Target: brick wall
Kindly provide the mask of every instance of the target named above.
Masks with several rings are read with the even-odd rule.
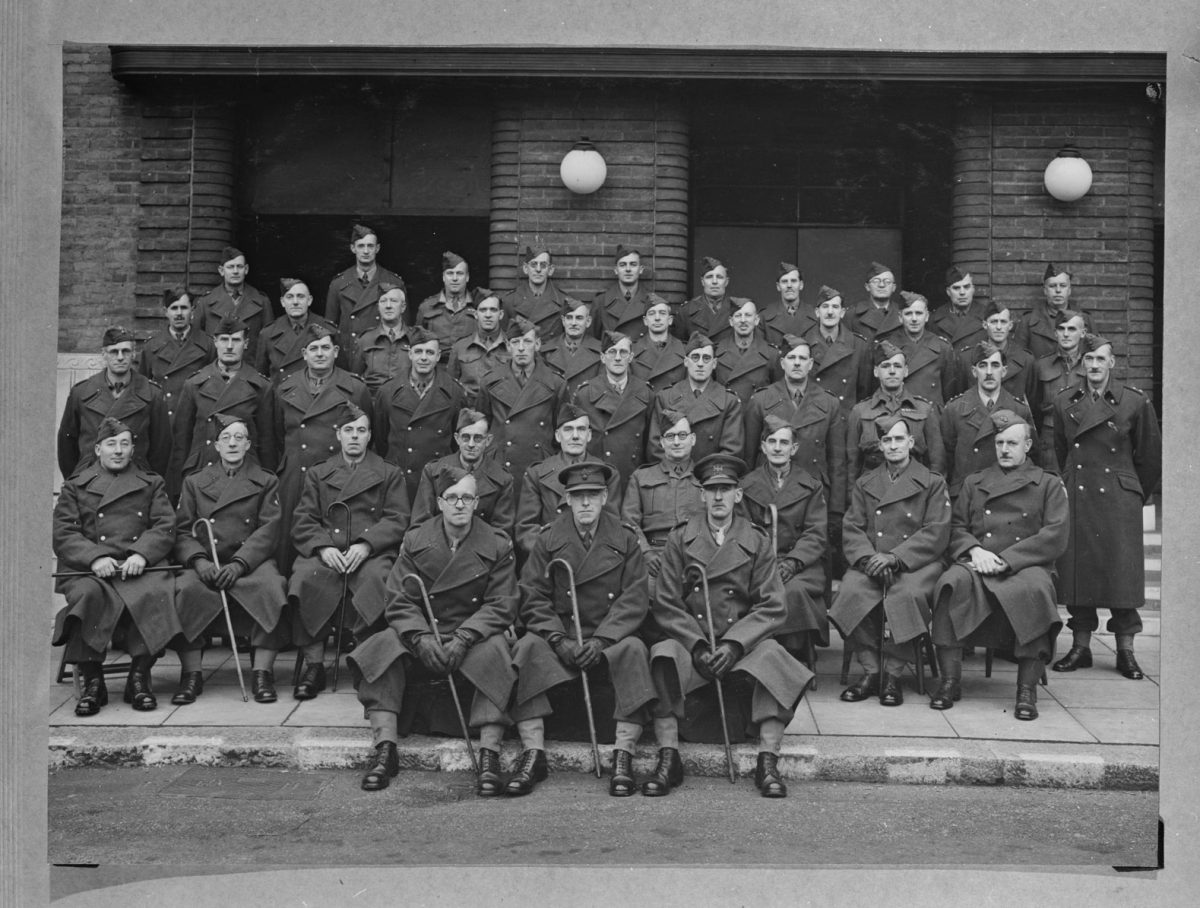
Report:
[[[219,249],[232,239],[234,219],[233,193],[235,129],[233,107],[187,88],[139,86],[135,91],[113,79],[107,47],[64,46],[64,184],[62,218],[59,350],[66,351],[93,350],[105,326],[119,322],[144,331],[155,329],[161,316],[160,295],[166,287],[185,283],[199,292],[216,284]]]
[[[498,110],[494,123],[489,286],[510,290],[520,277],[517,254],[528,245],[545,244],[555,253],[556,280],[566,291],[588,295],[612,277],[613,254],[620,243],[653,252],[646,271],[656,290],[674,299],[682,298],[687,283],[688,183],[688,134],[683,110],[672,98],[648,96],[646,92],[602,93],[583,101],[572,92],[549,96],[543,91],[534,98],[514,102]],[[574,195],[563,186],[558,172],[562,157],[585,135],[604,156],[608,173],[605,185],[593,195]]]
[[[1134,95],[1119,94],[1108,102],[1070,92],[1029,94],[1008,92],[995,98],[981,92],[960,109],[956,140],[955,185],[953,217],[955,262],[970,269],[983,293],[1022,311],[1041,298],[1041,282],[1046,263],[1051,261],[1074,273],[1072,303],[1088,311],[1094,329],[1113,339],[1119,351],[1117,374],[1147,391],[1153,390],[1153,327],[1155,319],[1154,254],[1154,125],[1149,107]],[[1093,170],[1093,185],[1086,197],[1074,203],[1058,202],[1043,187],[1044,167],[1067,142],[1076,145]]]

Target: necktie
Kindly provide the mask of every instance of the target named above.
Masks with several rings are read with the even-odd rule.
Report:
[[[630,301],[632,298],[632,292],[630,291],[626,291],[624,295],[625,295],[625,297],[626,301]]]
[[[370,280],[368,274],[359,274],[359,281],[361,286],[366,287],[369,283]]]
[[[986,402],[986,409],[990,411],[994,406],[994,401],[989,398]]]
[[[582,541],[585,549],[590,549],[592,542],[593,537],[591,533],[584,533],[582,536]]]
[[[700,389],[695,389],[693,393],[695,398],[700,398],[701,394],[702,393]]]

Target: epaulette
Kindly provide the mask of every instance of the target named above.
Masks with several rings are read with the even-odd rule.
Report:
[[[1138,388],[1134,386],[1126,384],[1124,387],[1126,389],[1132,391],[1140,396],[1145,397],[1147,396],[1145,392]]]
[[[974,388],[961,392],[957,395],[946,402],[946,403],[950,403],[958,400],[967,396]]]

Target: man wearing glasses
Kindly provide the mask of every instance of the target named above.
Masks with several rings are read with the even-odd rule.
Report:
[[[479,769],[475,793],[485,798],[503,793],[499,756],[505,729],[513,723],[506,711],[516,679],[504,632],[516,619],[518,603],[512,544],[508,535],[475,518],[477,488],[474,476],[454,466],[443,467],[433,478],[439,516],[416,527],[404,537],[396,564],[387,579],[386,626],[360,644],[347,660],[354,677],[355,689],[371,727],[374,747],[360,786],[366,791],[383,790],[399,772],[399,719],[410,682],[455,677],[469,726],[479,729]],[[435,729],[459,734],[457,719],[443,714],[441,697],[430,720]],[[431,629],[421,588],[408,574],[420,578],[438,626]]]
[[[424,466],[413,503],[411,525],[416,526],[439,514],[435,490],[435,478],[446,466],[464,470],[475,478],[477,499],[474,511],[476,518],[511,536],[514,530],[515,518],[515,501],[512,478],[494,458],[485,456],[493,441],[486,417],[477,410],[465,408],[458,412],[455,437],[457,451]]]
[[[527,246],[522,261],[522,271],[527,279],[503,296],[503,307],[506,321],[510,322],[518,315],[524,317],[537,326],[541,340],[546,341],[562,333],[561,311],[567,296],[553,281],[555,268],[550,250],[543,246]]]
[[[96,461],[95,437],[101,422],[106,416],[119,420],[131,431],[135,466],[145,467],[162,476],[168,471],[172,441],[171,426],[163,393],[156,385],[132,368],[137,340],[132,332],[122,327],[109,327],[103,334],[101,348],[105,368],[71,387],[58,430],[57,453],[59,469],[64,479]]]
[[[588,414],[569,402],[559,409],[554,437],[559,447],[559,452],[528,468],[518,496],[516,539],[519,556],[522,561],[532,549],[538,533],[568,508],[569,500],[559,478],[564,468],[587,459],[592,433]],[[615,514],[619,512],[619,492],[618,475],[615,470],[608,474],[606,507]]]
[[[895,341],[894,335],[902,332],[902,324],[897,286],[893,271],[889,267],[873,261],[868,268],[865,286],[869,298],[857,304],[850,311],[847,325],[851,332],[859,335],[868,341],[887,338]]]
[[[713,339],[694,332],[685,347],[685,363],[687,377],[656,395],[651,418],[652,428],[661,424],[660,414],[666,410],[678,411],[686,417],[696,438],[693,458],[701,459],[711,453],[741,454],[743,443],[743,419],[741,402],[735,394],[712,378],[716,363]],[[653,459],[659,459],[663,449],[660,437],[653,429],[650,433],[648,455]]]
[[[466,404],[465,391],[439,365],[440,347],[438,338],[429,330],[417,327],[409,330],[408,373],[391,378],[379,388],[374,400],[375,449],[380,456],[403,469],[409,499],[415,496],[422,466],[449,454],[457,414]]]
[[[601,338],[603,373],[587,381],[576,390],[574,403],[589,417],[593,437],[588,449],[592,455],[616,467],[619,475],[619,488],[623,490],[631,474],[644,463],[649,413],[653,395],[645,381],[630,375],[632,356],[632,339],[620,332],[605,332]]]

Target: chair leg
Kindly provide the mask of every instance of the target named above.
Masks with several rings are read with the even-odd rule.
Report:
[[[817,660],[816,648],[812,638],[812,632],[806,634],[805,643],[806,656],[814,674],[810,682],[810,689],[816,692],[818,684],[816,672]]]
[[[56,678],[56,683],[60,684],[63,683],[67,675],[67,665],[66,661],[67,649],[65,645],[62,648],[62,652]],[[76,674],[72,669],[72,675]]]
[[[921,695],[925,695],[924,670],[924,651],[922,638],[919,637],[913,640],[913,653],[917,692]]]
[[[926,656],[926,663],[929,664],[931,677],[935,679],[939,677],[939,667],[935,649],[930,635],[926,634],[921,636]]]
[[[852,655],[849,644],[850,640],[843,638],[843,653],[840,680],[840,684],[844,686],[849,683],[849,672]]]
[[[304,661],[303,649],[297,646],[296,651],[296,657],[293,674],[292,685],[294,687],[298,685],[300,680]]]
[[[1046,670],[1043,665],[1040,682],[1043,687],[1048,686],[1048,680]]]
[[[989,647],[985,649],[985,678],[991,678],[993,665],[993,649]]]

